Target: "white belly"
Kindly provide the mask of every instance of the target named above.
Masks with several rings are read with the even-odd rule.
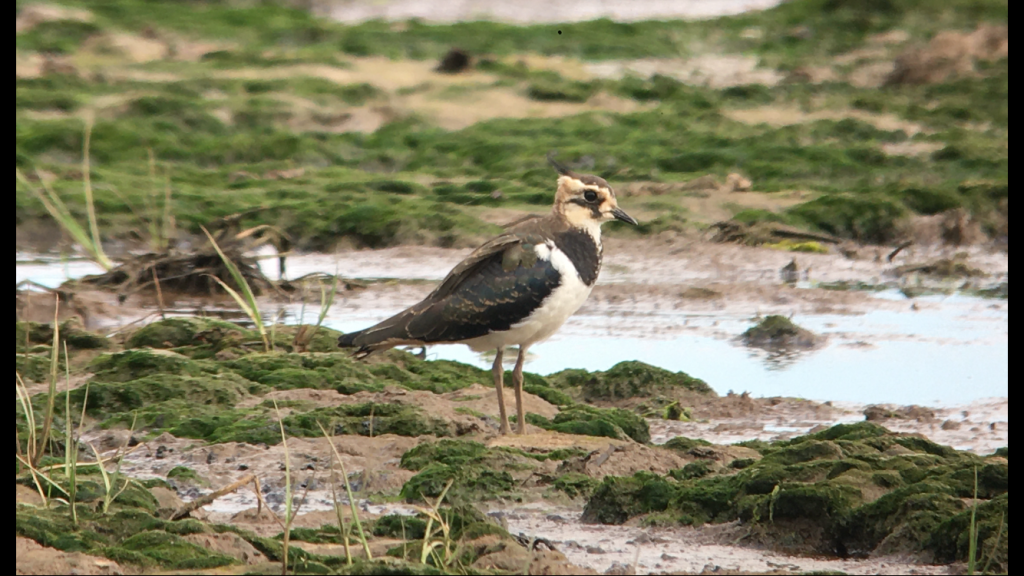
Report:
[[[555,268],[561,273],[561,282],[531,315],[510,327],[508,331],[494,332],[484,336],[465,341],[468,346],[475,351],[483,351],[514,345],[524,348],[548,338],[558,330],[567,319],[579,309],[591,293],[592,287],[583,283],[568,257],[552,244],[536,246],[536,251],[539,259],[550,260]]]

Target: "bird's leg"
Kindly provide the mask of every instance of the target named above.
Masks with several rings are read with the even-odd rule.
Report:
[[[496,356],[492,369],[493,377],[498,400],[500,425],[500,435],[508,435],[510,432],[510,428],[505,407],[503,391],[503,378],[504,370],[502,362],[503,360],[503,348],[499,347],[496,352]]]
[[[516,364],[513,373],[513,381],[515,393],[518,427],[517,434],[525,434],[526,426],[523,401],[522,400],[523,374],[523,366],[525,359],[527,350],[525,346],[520,346]]]

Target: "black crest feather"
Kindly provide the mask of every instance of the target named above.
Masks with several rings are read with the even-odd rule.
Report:
[[[556,171],[559,175],[572,177],[576,175],[568,168],[554,159],[554,154],[550,152],[547,156],[547,160]]]

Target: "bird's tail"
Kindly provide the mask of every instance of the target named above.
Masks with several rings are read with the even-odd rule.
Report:
[[[385,350],[404,344],[420,344],[420,340],[410,337],[407,327],[408,318],[402,313],[366,329],[341,335],[337,341],[340,348],[357,348],[353,354],[356,358],[363,358],[374,352]]]

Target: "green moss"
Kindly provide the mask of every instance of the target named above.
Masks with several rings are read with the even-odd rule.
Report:
[[[782,349],[796,347],[812,347],[819,341],[818,337],[809,331],[797,325],[784,316],[776,315],[769,315],[743,333],[741,337],[744,343],[749,346],[773,349]]]
[[[650,441],[649,428],[646,421],[631,411],[615,408],[604,409],[578,404],[564,409],[551,420],[535,415],[530,422],[546,429],[565,433],[607,437],[621,439],[628,437],[645,444]]]
[[[849,238],[868,243],[883,244],[891,241],[897,236],[900,223],[908,214],[907,208],[899,202],[885,196],[865,194],[860,195],[842,194],[836,194],[821,197],[789,209],[789,214],[825,232],[844,238]]]
[[[573,400],[568,394],[556,389],[545,385],[525,383],[523,387],[524,391],[538,396],[553,405],[561,407],[565,407],[573,404]]]
[[[139,349],[99,356],[89,366],[95,375],[95,379],[105,382],[126,382],[146,376],[161,374],[170,374],[195,377],[205,372],[216,372],[216,368],[206,365],[202,365],[182,355],[173,352],[158,350]]]
[[[291,540],[322,544],[326,543],[335,544],[341,544],[343,540],[341,532],[339,528],[336,524],[325,524],[318,528],[292,528],[290,535]],[[278,540],[283,538],[283,532],[276,536]]]
[[[596,479],[584,474],[574,473],[568,473],[560,476],[554,480],[553,485],[555,489],[564,493],[571,498],[588,497],[601,482]]]
[[[406,452],[402,458],[401,467],[420,471],[402,487],[402,498],[413,501],[428,497],[436,497],[449,479],[454,480],[449,494],[452,502],[465,502],[509,496],[516,487],[511,474],[534,470],[539,462],[551,454],[536,455],[524,453],[520,450],[502,447],[490,449],[476,442],[443,439],[436,442],[420,444]]]
[[[662,417],[667,420],[680,421],[690,421],[692,418],[692,412],[690,408],[681,406],[678,401],[676,401],[666,405],[662,412]]]
[[[428,416],[417,407],[399,404],[370,403],[344,405],[332,408],[321,408],[307,413],[288,416],[283,420],[287,431],[292,434],[311,437],[322,436],[318,425],[318,421],[329,431],[333,430],[334,435],[353,434],[366,436],[370,435],[372,411],[372,427],[374,435],[387,434],[394,434],[402,436],[419,436],[424,435],[447,436],[455,434],[451,424],[444,420]]]
[[[381,517],[374,523],[372,531],[373,535],[395,538],[401,538],[405,540],[422,540],[425,534],[426,528],[426,521],[420,517],[394,514],[390,514]]]
[[[16,357],[16,372],[21,375],[24,379],[37,382],[49,382],[51,373],[52,361],[51,355],[48,350],[45,354],[18,354]],[[62,353],[58,361],[58,379],[64,372],[66,363]]]
[[[96,417],[105,418],[138,410],[153,412],[172,407],[182,411],[174,416],[179,419],[197,411],[201,412],[208,408],[231,408],[243,397],[247,395],[246,381],[232,374],[207,374],[200,376],[193,376],[170,374],[156,374],[127,382],[91,382],[88,391],[87,413]],[[72,405],[80,409],[85,399],[86,390],[82,387],[70,392]]]
[[[669,474],[670,479],[643,472],[628,478],[606,478],[590,497],[584,516],[590,522],[621,523],[635,516],[651,514],[644,522],[650,525],[693,524],[739,520],[760,525],[759,532],[782,546],[806,552],[831,553],[837,548],[851,554],[912,554],[927,552],[944,554],[948,561],[964,558],[968,513],[963,499],[973,496],[975,467],[978,471],[978,494],[987,514],[983,519],[990,548],[997,548],[996,535],[1001,521],[1005,530],[1008,485],[1008,467],[1005,462],[987,462],[972,454],[918,443],[906,453],[905,441],[914,437],[895,435],[870,422],[836,426],[821,432],[763,446],[764,459],[729,468],[717,468],[712,461],[699,460]],[[800,536],[810,526],[823,537],[811,542]],[[1006,562],[1002,548],[994,554],[995,562]],[[692,445],[687,441],[679,442],[682,449]]]
[[[667,509],[677,491],[676,486],[655,474],[640,472],[631,477],[606,477],[594,491],[587,503],[582,516],[583,521],[610,524],[621,524],[630,518],[642,514]]]
[[[669,471],[669,475],[677,480],[685,480],[704,477],[711,473],[714,469],[713,463],[705,460],[697,460],[686,465],[681,469]]]
[[[977,557],[980,566],[991,566],[994,572],[1005,571],[1008,567],[1008,494],[1003,494],[988,501],[983,501],[979,503],[975,512],[975,523],[977,538]],[[949,518],[940,518],[940,524],[928,536],[927,547],[934,550],[939,562],[967,561],[969,557],[971,512],[969,506]]]
[[[417,377],[403,384],[412,389],[431,391],[437,393],[443,393],[458,390],[479,382],[491,382],[491,376],[489,371],[482,370],[473,366],[453,361],[443,360],[430,361],[412,360],[405,365],[405,370]]]
[[[430,565],[412,561],[380,560],[369,561],[360,559],[355,561],[352,565],[345,565],[338,568],[334,573],[339,574],[382,576],[421,575],[427,576],[444,574],[440,570]]]
[[[809,440],[780,448],[765,456],[763,460],[765,464],[771,464],[790,465],[824,459],[831,460],[841,458],[843,453],[837,444],[827,441]]]
[[[25,34],[19,34],[16,38],[16,47],[20,50],[27,50],[59,54],[69,54],[75,52],[82,43],[89,37],[97,33],[99,29],[95,23],[84,21],[59,19],[50,21],[40,22]]]
[[[757,191],[807,190],[815,199],[782,215],[793,223],[829,229],[864,241],[888,236],[901,212],[927,212],[963,205],[995,235],[999,191],[959,190],[966,181],[1007,182],[1008,60],[976,63],[976,74],[920,86],[893,85],[883,90],[853,87],[842,79],[826,83],[786,82],[773,86],[748,85],[717,89],[687,85],[665,76],[584,82],[510,61],[522,53],[567,56],[584,60],[691,57],[690,50],[753,55],[765,66],[785,71],[830,64],[836,55],[872,46],[871,35],[897,29],[910,34],[910,44],[924,43],[940,31],[1009,21],[1005,2],[935,4],[895,0],[867,7],[854,3],[799,0],[764,10],[705,21],[587,22],[519,26],[481,21],[445,25],[414,23],[397,30],[380,21],[347,26],[284,5],[205,6],[199,11],[171,3],[154,8],[137,0],[111,0],[100,6],[88,5],[93,21],[46,21],[16,36],[18,51],[66,53],[74,63],[126,58],[104,42],[106,32],[152,29],[160,34],[231,44],[191,64],[168,60],[140,65],[149,71],[170,72],[174,79],[141,81],[107,75],[56,74],[16,79],[16,163],[23,168],[42,167],[60,176],[53,184],[77,217],[83,215],[80,181],[66,176],[82,151],[82,125],[78,119],[28,113],[34,110],[73,110],[110,95],[126,104],[97,119],[90,146],[102,232],[117,236],[139,226],[129,206],[144,206],[151,191],[146,150],[151,148],[158,161],[175,163],[172,211],[180,228],[198,234],[200,224],[259,205],[267,209],[247,216],[244,225],[273,224],[291,234],[299,248],[329,249],[343,237],[372,247],[400,243],[471,244],[498,229],[482,220],[476,205],[512,207],[550,202],[551,174],[541,161],[548,150],[573,141],[570,162],[587,158],[588,170],[613,180],[674,182],[699,175],[739,170],[755,182]],[[504,85],[539,99],[582,101],[600,90],[651,104],[631,114],[603,111],[559,118],[508,118],[482,122],[458,131],[442,130],[425,118],[402,117],[371,133],[294,129],[295,120],[334,123],[351,106],[363,106],[386,97],[386,90],[367,84],[338,85],[325,79],[301,75],[287,80],[221,78],[224,67],[262,69],[313,63],[340,68],[349,66],[338,53],[435,60],[454,44],[479,57],[477,67]],[[859,109],[920,124],[925,129],[909,138],[904,130],[882,130],[861,119],[820,120],[783,126],[750,125],[728,119],[722,112],[770,103],[814,112]],[[888,154],[882,146],[910,139],[941,144],[933,158]],[[15,211],[19,223],[49,219],[37,200],[19,183]],[[626,233],[609,226],[608,234],[652,234],[694,225],[673,213]],[[258,177],[288,167],[305,168],[302,178],[275,180]],[[224,110],[232,114],[230,123],[217,119]],[[249,179],[233,178],[239,171],[257,176]],[[675,205],[684,191],[665,199]]]
[[[527,94],[532,100],[547,101],[585,102],[595,92],[595,85],[591,83],[570,81],[559,78],[557,79],[541,79],[530,84],[527,90]]]
[[[146,531],[128,538],[115,548],[110,548],[105,551],[108,556],[116,560],[123,559],[131,562],[139,558],[135,554],[121,555],[120,550],[132,552],[149,560],[148,564],[154,564],[171,569],[206,569],[238,563],[234,558],[212,552],[201,546],[189,542],[176,535],[158,531]]]
[[[128,348],[173,348],[197,345],[197,342],[215,346],[221,343],[227,338],[237,338],[244,337],[247,332],[238,326],[224,321],[191,317],[169,318],[148,324],[132,334],[126,343]]]
[[[667,441],[663,446],[666,448],[678,451],[678,452],[687,453],[692,449],[696,447],[709,446],[712,444],[705,439],[693,439],[681,436],[677,436]]]
[[[170,479],[203,485],[207,484],[193,469],[183,466],[176,466],[166,473],[166,477]]]
[[[576,373],[560,373],[552,376],[551,380],[561,376],[564,385],[581,386],[584,398],[589,401],[594,400],[621,399],[637,397],[648,397],[677,389],[707,394],[713,392],[706,383],[683,372],[672,372],[637,361],[625,361],[617,364],[605,372],[595,372],[588,375]]]
[[[440,463],[454,467],[458,467],[477,462],[484,458],[487,453],[487,448],[478,442],[443,439],[436,442],[421,444],[407,451],[401,458],[401,467],[410,470],[421,470],[432,463]]]
[[[63,321],[59,326],[59,338],[66,343],[69,351],[103,349],[110,347],[108,339],[102,336],[82,329],[77,319]],[[53,329],[52,325],[26,321],[16,321],[16,349],[20,354],[30,350],[25,349],[26,341],[30,349],[35,345],[52,345]]]
[[[829,253],[829,249],[818,242],[812,241],[801,242],[786,239],[778,242],[764,244],[765,247],[786,251],[812,253],[825,254]]]
[[[423,469],[403,485],[400,496],[407,501],[421,501],[428,497],[432,501],[438,497],[450,479],[454,481],[447,495],[453,502],[461,502],[487,500],[510,495],[515,487],[515,482],[508,472],[488,469],[481,466],[465,467],[453,467],[445,464],[433,463]]]

